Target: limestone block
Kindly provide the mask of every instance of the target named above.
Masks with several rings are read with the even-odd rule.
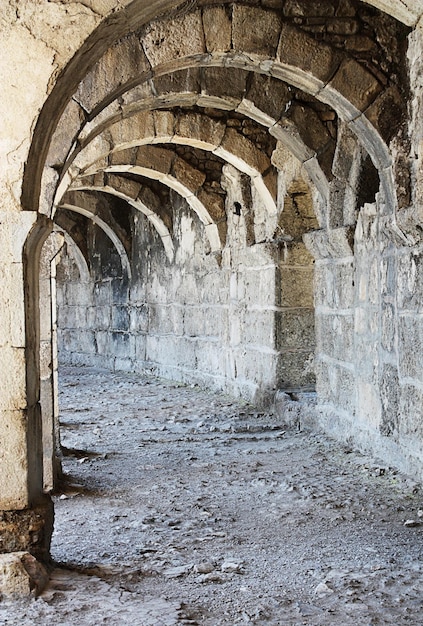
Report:
[[[406,441],[408,448],[411,445],[416,446],[420,455],[421,453],[421,440],[423,436],[423,394],[420,388],[410,384],[402,384],[399,389],[399,402],[398,411],[401,416],[401,420],[399,424],[399,432],[400,440]]]
[[[132,306],[129,308],[130,316],[130,331],[135,334],[144,333],[148,331],[149,315],[149,308],[147,304],[139,304],[136,306]]]
[[[174,133],[175,118],[172,112],[168,111],[153,111],[153,115],[155,131],[156,138],[170,141],[173,137]]]
[[[184,335],[191,337],[203,337],[205,333],[204,324],[204,309],[200,306],[191,306],[186,309],[184,317]]]
[[[41,380],[47,379],[51,376],[52,372],[52,350],[51,341],[47,340],[40,340],[40,376]]]
[[[192,146],[207,150],[213,150],[220,144],[225,132],[225,125],[217,120],[213,120],[211,117],[189,112],[190,113],[180,114],[176,120],[175,135],[172,142],[179,143],[187,143]]]
[[[331,141],[331,137],[327,128],[313,109],[299,104],[294,104],[289,108],[288,115],[289,119],[294,123],[300,135],[306,146],[310,148],[312,152],[320,152]]]
[[[354,320],[353,314],[345,315],[327,314],[319,313],[316,317],[316,337],[318,350],[328,356],[341,361],[353,361]]]
[[[135,140],[142,140],[147,143],[147,140],[154,138],[155,134],[154,118],[152,113],[149,111],[141,111],[131,116],[123,119],[109,127],[107,131],[110,135],[111,143],[113,143],[114,149],[120,149],[119,146]]]
[[[397,280],[398,290],[398,305],[400,309],[422,313],[423,311],[423,255],[417,252],[401,255],[398,259],[398,276]]]
[[[387,144],[397,132],[400,125],[406,113],[404,109],[405,104],[403,98],[398,90],[394,85],[382,91],[379,95],[365,111],[364,115],[379,133]]]
[[[269,133],[281,142],[289,151],[293,155],[302,163],[307,162],[315,156],[315,151],[305,144],[295,124],[287,118],[284,118],[276,124],[269,128]],[[272,163],[277,167],[283,167],[284,163],[284,152],[279,150],[272,155]]]
[[[42,592],[47,583],[49,578],[46,570],[43,565],[39,562],[28,552],[20,551],[0,555],[0,595],[7,597],[23,597],[31,594],[38,595]]]
[[[183,335],[184,331],[184,317],[185,309],[183,305],[178,303],[170,304],[170,317],[172,326],[172,330],[173,334],[179,336]]]
[[[180,338],[175,338],[173,343],[174,351],[174,357],[173,364],[180,367],[195,370],[196,366],[196,354],[198,343],[196,340],[188,337],[182,337]],[[166,344],[163,345],[164,350],[162,359],[162,363],[166,363],[165,353],[166,349]]]
[[[312,265],[313,261],[313,257],[302,242],[287,242],[283,247],[282,252],[283,250],[282,259],[283,259],[282,263],[291,266],[307,266]]]
[[[357,136],[352,131],[350,126],[341,122],[338,125],[338,132],[337,143],[332,168],[333,173],[339,180],[347,181],[351,175],[351,172],[358,163],[360,158],[360,153]]]
[[[124,92],[121,97],[103,109],[94,119],[101,121],[101,122],[117,113],[116,109],[117,107],[121,113],[122,111],[122,105],[125,110],[145,110],[149,109],[149,105],[154,101],[154,92],[153,92],[151,80],[147,80],[138,84]],[[141,107],[139,103],[143,103]]]
[[[125,356],[121,357],[117,356],[114,358],[114,362],[113,366],[115,371],[130,372],[135,372],[136,362],[133,357]]]
[[[149,72],[151,68],[142,48],[139,39],[135,34],[131,34],[106,50],[104,54],[80,84],[74,98],[78,102],[82,105],[85,110],[90,112],[111,94],[118,93],[121,88],[136,75]]]
[[[246,310],[242,318],[243,328],[241,331],[241,342],[251,346],[260,346],[266,348],[273,348],[275,331],[274,324],[274,310],[262,310],[252,309]]]
[[[206,179],[206,174],[195,168],[181,158],[176,156],[172,164],[172,173],[175,178],[184,183],[184,185],[194,193],[201,187]]]
[[[2,330],[0,340],[0,345],[11,345],[15,347],[23,347],[25,344],[25,315],[23,299],[23,266],[19,263],[5,264],[0,265],[0,298],[3,305],[0,310],[0,321]]]
[[[95,351],[100,355],[108,355],[111,353],[110,344],[110,336],[109,329],[99,331],[98,329],[95,333]]]
[[[225,98],[231,98],[240,101],[243,97],[246,91],[247,79],[248,75],[247,72],[241,71],[237,68],[231,67],[208,67],[203,71],[202,92],[213,96]]]
[[[83,352],[87,354],[92,354],[96,352],[96,342],[95,333],[93,330],[89,329],[78,328],[71,331],[73,349],[76,351]]]
[[[195,360],[191,367],[195,366],[199,372],[215,375],[222,371],[221,360],[221,352],[217,345],[213,342],[203,340],[200,342],[196,342]]]
[[[170,308],[168,305],[158,304],[149,304],[149,319],[148,326],[149,332],[162,335],[167,334],[173,334],[173,325],[172,320],[170,314]]]
[[[113,355],[118,358],[119,357],[127,359],[131,359],[135,357],[135,338],[127,332],[119,331],[111,331],[109,339],[109,347]]]
[[[320,306],[333,309],[349,309],[353,307],[355,295],[354,282],[354,268],[351,261],[344,264],[334,264],[329,262],[328,264],[317,264],[314,269],[314,282],[315,286],[314,293],[314,299],[316,307]]]
[[[354,411],[356,407],[356,388],[355,375],[352,366],[347,364],[343,365],[329,360],[324,360],[321,358],[317,358],[315,363],[316,373],[316,384],[317,390],[321,403],[328,403],[342,410],[349,412]]]
[[[202,16],[206,48],[207,52],[213,52],[220,51],[225,52],[231,50],[231,40],[232,24],[228,12],[224,6],[211,6],[204,8]]]
[[[309,349],[305,350],[299,349],[295,351],[282,351],[279,355],[276,371],[277,388],[288,390],[313,389],[315,385],[314,358],[314,351]]]
[[[400,375],[403,377],[414,379],[420,386],[423,382],[423,318],[419,316],[402,314],[399,318],[398,325],[398,341],[399,365]]]
[[[396,435],[398,431],[400,422],[399,407],[399,402],[400,394],[398,393],[399,387],[399,380],[398,371],[396,367],[390,364],[382,364],[380,370],[380,388],[381,406],[382,408],[380,430],[383,435],[388,436]]]
[[[321,99],[335,109],[344,121],[351,121],[357,117],[357,112],[366,110],[369,105],[373,102],[382,89],[380,84],[375,77],[360,64],[351,58],[343,61],[336,73],[320,94]]]
[[[51,166],[64,163],[71,145],[72,145],[73,139],[78,133],[85,119],[84,113],[81,107],[73,98],[69,102],[54,132],[50,146],[46,163]]]
[[[382,307],[381,316],[381,344],[384,350],[388,352],[393,352],[395,347],[396,332],[395,331],[395,314],[394,309],[392,305],[388,303],[383,303]]]
[[[231,162],[232,165],[245,172],[245,164],[238,168],[238,159],[241,159],[249,165],[252,169],[252,174],[256,172],[262,173],[268,169],[270,165],[268,157],[249,140],[245,137],[241,135],[235,130],[231,128],[227,128],[220,147],[214,152],[218,157],[221,149],[233,155]]]
[[[130,320],[129,311],[127,306],[117,306],[113,306],[111,311],[112,315],[111,322],[111,328],[114,330],[125,331],[129,330]]]
[[[380,394],[378,387],[374,383],[357,380],[357,414],[371,427],[379,429],[381,421],[381,416],[382,410]]]
[[[0,72],[2,84],[13,88],[4,89],[0,105],[0,114],[2,121],[2,138],[1,151],[3,192],[0,197],[0,210],[19,211],[22,183],[23,168],[27,158],[30,139],[36,118],[44,103],[46,96],[45,87],[48,83],[55,66],[55,51],[46,45],[44,38],[37,38],[16,16],[12,9],[12,17],[10,27],[3,18],[6,4],[2,2],[2,29],[0,63]],[[20,93],[26,93],[25,99],[16,96]],[[27,59],[37,59],[37,63],[30,63]]]
[[[236,364],[236,378],[246,381],[253,381],[257,384],[275,388],[276,384],[276,369],[278,356],[276,352],[256,349],[252,346],[248,346],[246,350],[243,346],[234,351],[234,355]]]
[[[21,509],[28,505],[27,471],[27,466],[26,417],[24,411],[15,411],[0,409],[0,416],[2,430],[0,444],[0,505],[1,509]]]
[[[135,360],[142,364],[146,359],[146,348],[147,338],[145,334],[140,334],[135,337]]]
[[[14,212],[8,207],[9,210],[0,210],[0,219],[2,242],[0,249],[0,260],[1,264],[12,263],[22,263],[22,251],[26,240],[32,228],[35,224],[38,216],[34,211],[28,211]],[[18,299],[21,300],[21,295]]]
[[[271,117],[256,106],[254,102],[251,101],[244,98],[239,105],[236,110],[237,112],[250,118],[254,120],[260,124],[267,127],[272,127],[276,123],[275,119]]]
[[[246,294],[246,301],[261,306],[273,306],[275,302],[275,294],[276,272],[274,265],[270,265],[269,267],[262,267],[259,272],[257,269],[246,270],[245,276],[246,284],[245,292]]]
[[[369,260],[368,271],[369,281],[368,279],[367,294],[369,303],[378,306],[380,301],[380,293],[379,270],[379,263],[378,259]]]
[[[225,213],[224,200],[221,195],[213,193],[208,192],[201,188],[197,196],[199,201],[205,206],[212,219],[216,222],[225,218]]]
[[[111,187],[128,197],[132,199],[136,199],[137,198],[141,188],[141,184],[134,180],[131,180],[124,177],[112,174],[107,174],[105,184]]]
[[[174,153],[170,150],[153,146],[142,146],[138,149],[135,163],[137,166],[156,171],[163,174],[169,174],[171,170],[172,164],[175,157]]]
[[[313,349],[316,341],[315,337],[314,316],[314,311],[309,309],[283,309],[275,312],[276,341],[278,349],[282,350],[286,348],[307,349]]]
[[[199,94],[201,90],[201,70],[197,67],[192,67],[186,69],[178,70],[171,73],[156,76],[152,82],[155,92],[158,97],[168,94],[181,94],[185,93],[194,94]]]
[[[0,396],[0,409],[11,410],[25,409],[27,405],[26,388],[26,371],[25,348],[16,348],[5,345],[1,348],[2,392]]]
[[[200,10],[177,17],[172,20],[166,20],[154,22],[149,26],[142,40],[142,44],[149,62],[154,67],[167,62],[171,62],[184,57],[203,53],[206,51],[204,37],[201,15]]]
[[[165,337],[149,334],[146,341],[146,360],[151,361],[154,363],[173,367],[181,365],[185,365],[188,360],[190,344],[181,339],[170,336]],[[184,350],[186,347],[186,353]]]
[[[249,84],[245,99],[253,103],[255,107],[274,120],[278,121],[292,98],[292,91],[287,84],[271,77],[261,75],[253,72],[249,80]]]
[[[276,58],[280,62],[300,69],[325,83],[332,77],[334,72],[338,66],[340,59],[340,55],[325,43],[316,40],[302,31],[298,30],[287,24],[283,24]]]
[[[308,249],[316,259],[335,258],[348,258],[352,256],[352,251],[354,231],[351,227],[341,227],[343,228],[332,229],[328,231],[321,230],[305,233],[303,237],[305,243]]]
[[[78,305],[72,303],[71,305],[67,306],[65,310],[64,309],[61,315],[61,322],[65,328],[85,328],[87,324],[87,307]]]
[[[90,328],[95,328],[100,330],[110,328],[111,318],[111,307],[108,305],[98,305],[87,309],[87,326]]]
[[[278,46],[282,20],[280,14],[272,11],[264,11],[257,7],[252,7],[236,4],[233,6],[232,29],[232,37],[233,49],[254,54],[274,58]]]
[[[314,299],[313,286],[313,280],[314,276],[313,267],[280,267],[281,292],[280,299],[280,305],[284,307],[304,307],[313,308]]]
[[[228,314],[226,308],[219,306],[214,306],[212,307],[207,307],[204,313],[204,333],[206,337],[213,338],[223,338],[227,325]]]
[[[106,169],[108,165],[114,166],[118,166],[120,165],[125,166],[133,164],[136,162],[136,157],[138,150],[137,146],[136,147],[128,148],[111,152],[109,158],[108,156],[107,161],[97,161],[94,165],[94,167]]]

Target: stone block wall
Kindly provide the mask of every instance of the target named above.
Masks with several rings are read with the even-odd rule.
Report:
[[[129,371],[150,370],[163,377],[208,386],[260,403],[271,400],[275,391],[288,378],[282,372],[294,362],[299,371],[294,386],[314,383],[313,374],[304,379],[302,371],[314,348],[312,301],[312,268],[309,254],[292,243],[289,253],[278,244],[266,242],[249,245],[246,220],[232,212],[233,198],[228,199],[228,241],[221,253],[210,253],[203,225],[192,217],[192,210],[174,193],[173,200],[173,226],[178,236],[174,260],[169,262],[160,238],[145,216],[133,212],[132,280],[127,282],[117,263],[105,273],[101,247],[95,246],[88,252],[89,280],[81,280],[70,250],[58,269],[58,316],[60,361],[64,363],[85,364]],[[100,239],[97,233],[91,240],[98,243]],[[290,277],[290,269],[298,274]]]

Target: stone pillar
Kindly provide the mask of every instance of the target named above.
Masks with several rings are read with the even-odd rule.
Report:
[[[42,414],[43,453],[43,482],[44,490],[49,494],[56,486],[61,474],[58,405],[58,377],[57,344],[56,293],[56,286],[55,282],[57,258],[64,245],[64,236],[58,232],[50,234],[43,246],[41,254],[40,273],[40,399]]]
[[[41,246],[50,228],[50,221],[31,212],[0,211],[0,234],[1,238],[0,255],[0,326],[2,330],[0,338],[1,389],[0,396],[0,554],[25,551],[42,561],[48,561],[53,517],[52,502],[43,492],[43,472],[41,434],[41,414],[39,400],[39,336],[38,303],[38,271]]]

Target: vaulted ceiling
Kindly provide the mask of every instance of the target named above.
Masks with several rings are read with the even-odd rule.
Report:
[[[222,182],[225,164],[230,164],[250,179],[251,185],[270,217],[278,213],[278,173],[283,172],[288,158],[299,164],[316,196],[315,213],[322,230],[355,223],[357,203],[372,201],[380,189],[389,211],[398,204],[394,181],[394,165],[388,145],[394,136],[400,137],[405,125],[407,82],[405,57],[408,29],[390,16],[362,2],[350,0],[271,0],[236,2],[200,0],[185,3],[179,10],[164,11],[149,22],[140,2],[133,3],[124,24],[117,18],[98,32],[91,42],[92,56],[86,51],[69,65],[50,96],[35,132],[31,155],[25,173],[23,205],[54,218],[75,240],[82,239],[84,219],[94,221],[113,241],[122,259],[129,253],[131,232],[121,213],[136,210],[145,215],[161,239],[169,262],[174,254],[174,232],[170,208],[172,192],[185,199],[194,217],[203,224],[211,252],[221,250],[226,240],[225,186]],[[356,196],[355,207],[345,198],[351,188]],[[271,238],[275,221],[271,221],[265,236]]]

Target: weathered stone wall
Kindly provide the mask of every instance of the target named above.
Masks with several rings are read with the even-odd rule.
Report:
[[[58,272],[58,316],[60,357],[62,362],[83,363],[129,371],[148,368],[163,376],[224,390],[254,401],[269,400],[279,384],[296,387],[314,383],[311,358],[314,349],[311,258],[301,243],[281,242],[251,245],[250,229],[254,229],[253,212],[257,215],[264,209],[250,207],[250,218],[240,182],[240,173],[230,167],[226,201],[228,227],[227,244],[221,253],[211,253],[203,227],[184,201],[172,193],[173,229],[177,241],[174,261],[169,262],[160,238],[145,216],[135,210],[132,215],[132,280],[128,285],[117,257],[114,262],[99,228],[91,226],[96,234],[91,238],[92,248],[88,253],[92,281],[82,283],[71,253],[62,259]],[[301,355],[293,375],[290,367],[297,352]],[[297,317],[302,306],[305,312],[305,321]],[[234,209],[236,201],[241,207],[239,216]],[[305,376],[303,359],[309,361]],[[290,336],[290,327],[296,331]]]

